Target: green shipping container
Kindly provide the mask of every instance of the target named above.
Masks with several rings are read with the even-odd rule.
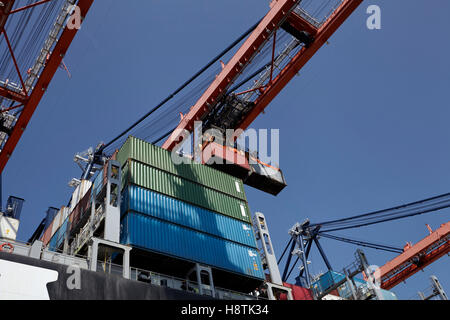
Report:
[[[123,184],[122,189],[127,185],[136,185],[197,206],[226,215],[251,224],[251,217],[247,202],[198,184],[153,167],[129,159],[123,170]]]
[[[232,176],[212,168],[192,161],[188,164],[183,164],[177,165],[172,161],[171,152],[134,137],[130,136],[117,154],[117,159],[123,166],[128,159],[133,159],[159,169],[166,171],[183,178],[219,191],[246,201],[246,198],[242,180],[236,178]]]

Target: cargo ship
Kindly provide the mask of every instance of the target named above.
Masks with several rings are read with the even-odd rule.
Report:
[[[378,296],[368,281],[352,277],[367,270],[368,265],[362,252],[358,268],[350,277],[341,273],[330,271],[312,279],[312,283],[307,285],[298,278],[295,285],[283,281],[273,247],[266,218],[261,212],[251,213],[241,179],[195,161],[183,154],[176,154],[182,161],[173,161],[174,153],[130,135],[125,143],[109,159],[103,158],[94,163],[85,179],[71,181],[74,191],[68,205],[60,208],[48,208],[46,216],[27,244],[15,241],[23,199],[11,197],[1,219],[2,229],[0,236],[0,299],[60,299],[113,300],[119,299],[210,300],[340,300],[356,298],[355,291],[359,294],[358,299],[396,300],[395,293],[381,289]],[[271,179],[278,185],[279,175],[268,175],[263,179]]]
[[[113,157],[92,167],[92,179],[71,181],[75,189],[68,206],[48,209],[46,217],[28,245],[15,242],[13,235],[17,233],[19,205],[9,206],[14,214],[1,218],[7,221],[15,221],[14,232],[4,232],[1,242],[4,246],[0,258],[7,270],[1,280],[7,282],[22,276],[12,276],[13,271],[26,272],[27,276],[41,282],[37,287],[47,287],[50,299],[148,299],[162,298],[167,299],[257,299],[251,293],[266,283],[263,262],[257,242],[261,238],[253,220],[247,201],[242,180],[207,166],[195,162],[183,155],[183,164],[174,164],[171,152],[134,137],[130,136]],[[9,297],[20,296],[26,297],[27,280],[24,288],[3,283],[2,287],[14,288]],[[71,290],[67,287],[72,275],[71,268],[79,268],[80,283]],[[264,226],[266,217],[258,213],[258,222]],[[45,269],[52,279],[38,276]],[[286,294],[290,293],[290,288],[284,288]],[[30,273],[22,270],[36,270]]]
[[[298,0],[272,0],[268,14],[237,39],[190,79],[130,127],[109,142],[75,155],[75,161],[83,171],[81,177],[70,180],[73,193],[67,205],[48,208],[46,215],[26,244],[17,240],[23,199],[11,196],[0,214],[0,299],[105,300],[397,300],[390,289],[450,251],[450,224],[444,224],[416,245],[399,248],[340,238],[345,242],[398,253],[398,257],[381,268],[381,284],[377,285],[363,252],[359,249],[352,267],[337,273],[333,270],[319,242],[320,237],[333,236],[320,231],[322,225],[310,224],[309,220],[296,224],[289,232],[290,240],[279,261],[273,247],[269,229],[270,222],[261,212],[252,212],[243,185],[277,196],[287,185],[283,172],[276,164],[262,160],[257,151],[239,147],[233,136],[230,142],[224,137],[228,130],[242,134],[359,6],[363,0],[304,1]],[[61,0],[43,1],[5,0],[0,3],[0,25],[5,41],[0,43],[4,57],[11,56],[11,61],[2,60],[1,72],[9,68],[17,73],[17,78],[0,79],[0,176],[57,70],[62,69],[71,76],[63,59],[95,0]],[[152,126],[143,122],[183,91],[195,85],[195,90],[170,107],[181,115],[175,128],[162,126],[164,131],[173,128],[155,141],[144,134],[135,136],[129,133],[140,126]],[[437,207],[449,194],[381,211],[396,219],[399,207],[412,216],[448,207]],[[200,119],[204,125],[200,144],[192,143],[193,154],[185,154],[175,150],[184,133],[195,134],[195,125]],[[308,256],[314,243],[328,268],[327,272],[312,277],[308,269]],[[294,284],[287,282],[298,261],[303,263]],[[360,216],[342,219],[349,223],[370,223]],[[280,273],[279,264],[286,251],[288,257],[284,272]],[[446,297],[437,280],[433,280],[436,295]],[[214,64],[220,73],[205,74]],[[14,28],[12,46],[7,32]],[[17,49],[21,50],[19,62],[13,53]],[[155,113],[154,123],[165,116]],[[381,222],[380,217],[370,213],[371,219]],[[21,38],[30,28],[29,39]],[[35,8],[39,15],[32,19]],[[337,221],[324,221],[330,226]],[[35,56],[35,64],[28,65]]]

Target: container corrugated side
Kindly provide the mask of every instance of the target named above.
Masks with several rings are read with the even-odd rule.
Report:
[[[319,295],[327,290],[335,284],[339,282],[345,278],[346,277],[342,274],[333,271],[329,271],[320,276],[320,277],[317,281],[312,284],[312,289]]]
[[[85,194],[84,196],[75,207],[74,209],[69,216],[70,225],[71,231],[70,229],[71,233],[73,229],[78,226],[78,224],[82,219],[85,214],[90,214],[90,212],[88,211],[90,203],[91,198],[92,186]]]
[[[45,246],[46,245],[48,244],[50,240],[52,235],[51,235],[53,227],[53,220],[45,231],[41,239]]]
[[[92,182],[89,180],[82,180],[73,193],[69,209],[69,212],[72,212],[78,203],[78,202],[82,200],[86,193],[90,190],[92,186]]]
[[[55,217],[53,221],[51,235],[52,238],[54,234],[55,234],[61,225],[63,221],[64,207],[62,207],[58,212]]]
[[[134,137],[130,136],[117,154],[117,159],[123,166],[130,158],[146,164],[152,166],[179,176],[183,178],[209,187],[216,190],[233,196],[245,201],[246,199],[242,180],[236,178],[225,173],[204,165],[192,161],[188,159],[189,163],[176,165],[173,161],[171,156],[171,152]]]
[[[55,233],[51,238],[48,245],[48,249],[52,251],[55,251],[57,248],[57,234]]]
[[[59,209],[52,207],[50,207],[47,211],[45,223],[44,230],[47,230],[54,219],[59,210]]]
[[[133,184],[174,198],[223,214],[248,223],[251,223],[250,211],[246,202],[230,196],[173,175],[164,171],[155,168],[135,161],[129,160],[127,165],[123,168],[123,184]]]
[[[122,224],[121,243],[166,255],[204,264],[231,272],[259,279],[264,279],[264,275],[260,256],[256,250],[230,241],[225,240],[190,229],[141,214],[129,212],[122,220]]]
[[[96,177],[92,186],[93,186],[93,194],[96,195],[100,192],[105,184],[107,179],[108,163],[105,163],[103,167]]]
[[[123,198],[121,210],[123,214],[129,211],[133,211],[141,213],[187,227],[246,245],[255,248],[257,247],[255,238],[251,224],[243,222],[233,218],[204,209],[169,197],[146,189],[131,185],[123,192]]]
[[[62,245],[65,239],[66,234],[69,223],[68,217],[63,223],[57,233],[57,239],[56,244],[57,248],[61,246],[59,245]]]

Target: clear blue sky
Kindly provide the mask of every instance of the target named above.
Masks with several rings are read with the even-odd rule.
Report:
[[[448,40],[450,2],[443,0],[429,2],[414,0],[374,0],[365,2],[332,38],[329,45],[323,48],[275,100],[263,115],[253,124],[253,128],[280,128],[281,165],[289,185],[277,198],[247,187],[248,200],[252,210],[264,212],[267,216],[276,251],[280,255],[288,239],[287,230],[296,222],[309,217],[313,222],[352,215],[405,203],[450,191],[450,114],[448,94],[450,83],[450,44]],[[147,111],[267,12],[269,1],[259,0],[194,1],[170,0],[128,1],[96,0],[65,61],[73,76],[69,81],[64,71],[58,72],[4,172],[4,199],[10,194],[26,198],[19,237],[26,241],[49,207],[66,205],[72,189],[66,185],[71,178],[80,176],[80,171],[72,159],[74,154],[111,138]],[[412,219],[339,233],[343,235],[402,247],[408,241],[416,242],[427,235],[426,222],[434,228],[449,220],[449,209]],[[450,292],[449,260],[447,256],[392,290],[405,300],[429,285],[429,276],[435,274]],[[351,261],[356,247],[324,239],[322,243],[335,269],[339,270]],[[365,28],[366,8],[371,4],[379,4],[382,10],[382,31],[370,31]],[[393,258],[393,254],[365,249],[370,263],[380,265]],[[311,258],[313,271],[317,273],[326,269],[315,251]]]

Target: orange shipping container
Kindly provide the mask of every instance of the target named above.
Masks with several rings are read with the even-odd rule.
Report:
[[[44,233],[41,239],[44,245],[47,245],[50,241],[52,234],[53,224],[53,220],[52,222],[48,227],[46,231]]]

